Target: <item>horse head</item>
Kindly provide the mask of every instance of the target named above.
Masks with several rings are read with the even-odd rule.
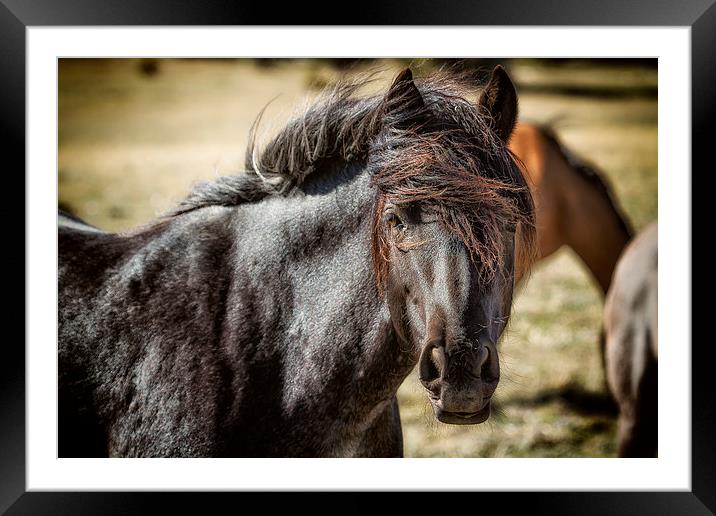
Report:
[[[419,374],[438,421],[453,424],[477,424],[489,419],[491,399],[501,376],[497,344],[509,318],[513,292],[516,237],[526,249],[533,248],[534,233],[532,200],[520,171],[506,146],[517,116],[517,96],[512,83],[503,68],[498,66],[475,104],[456,92],[441,96],[430,95],[432,88],[418,89],[408,69],[399,75],[385,97],[385,129],[375,143],[370,159],[379,193],[375,211],[373,253],[379,290],[385,295],[396,334],[417,358]]]

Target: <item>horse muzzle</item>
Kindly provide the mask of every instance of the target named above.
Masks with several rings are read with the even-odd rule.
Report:
[[[419,361],[421,382],[427,390],[436,419],[444,423],[461,425],[482,423],[489,418],[491,411],[491,400],[499,381],[499,361],[495,345],[490,342],[480,343],[476,350],[462,350],[449,356],[441,342],[429,344],[424,348]]]

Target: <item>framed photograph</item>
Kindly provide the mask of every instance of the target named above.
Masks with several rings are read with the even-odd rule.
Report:
[[[3,364],[0,510],[13,514],[140,512],[149,508],[159,492],[338,491],[461,491],[496,504],[528,503],[542,511],[573,512],[586,505],[595,513],[713,514],[714,428],[706,372],[708,351],[691,346],[691,171],[706,161],[706,142],[712,140],[715,7],[707,0],[672,7],[578,3],[431,6],[359,11],[349,27],[288,10],[266,19],[267,10],[154,2],[150,5],[3,1],[0,10],[5,86],[2,99],[7,151],[23,174],[8,175],[24,216],[24,348],[14,345]],[[6,253],[6,270],[17,270],[17,253]]]

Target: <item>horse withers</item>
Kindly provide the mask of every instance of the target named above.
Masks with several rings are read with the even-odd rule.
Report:
[[[616,268],[613,282],[606,299],[604,314],[604,323],[606,338],[606,368],[609,387],[619,407],[619,455],[623,457],[652,457],[657,455],[657,435],[658,327],[657,299],[658,295],[658,237],[657,224],[653,223],[638,235],[627,247]]]
[[[500,377],[496,344],[506,324],[512,301],[516,246],[530,248],[534,239],[534,211],[529,190],[506,144],[516,118],[516,92],[507,74],[498,66],[476,104],[468,100],[470,83],[445,74],[414,81],[410,70],[403,71],[384,95],[360,97],[360,83],[340,83],[257,152],[252,135],[245,173],[198,185],[175,210],[143,227],[124,234],[108,234],[61,216],[59,229],[59,456],[401,456],[402,440],[396,390],[416,364],[438,420],[449,423],[476,424],[489,418],[491,399]]]

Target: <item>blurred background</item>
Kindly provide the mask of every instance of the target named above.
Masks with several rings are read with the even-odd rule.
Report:
[[[250,127],[260,110],[270,102],[261,125],[269,134],[340,75],[378,71],[377,89],[384,88],[400,68],[410,65],[417,76],[443,66],[469,70],[486,79],[495,63],[505,64],[518,89],[521,120],[550,124],[566,147],[602,171],[636,232],[657,217],[657,63],[655,59],[293,59],[59,59],[58,206],[109,232],[126,230],[164,213],[187,194],[193,183],[241,170]],[[399,390],[406,457],[600,457],[616,454],[616,414],[606,390],[598,344],[603,296],[586,269],[570,249],[565,247],[537,265],[528,282],[519,289],[514,306],[512,322],[501,344],[502,377],[497,392],[498,410],[484,425],[452,426],[437,422],[414,372]]]

